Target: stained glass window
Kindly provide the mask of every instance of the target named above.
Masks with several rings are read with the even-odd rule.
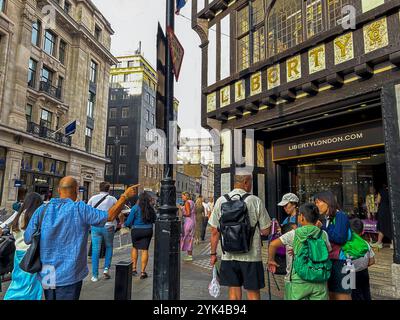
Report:
[[[296,0],[282,0],[277,2],[271,10],[268,19],[268,55],[271,56],[282,52],[297,45],[303,41],[302,7],[302,1]]]
[[[322,0],[307,0],[306,3],[306,16],[307,34],[307,38],[310,38],[324,30],[323,17],[323,7]]]

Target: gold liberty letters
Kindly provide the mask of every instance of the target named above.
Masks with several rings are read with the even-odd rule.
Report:
[[[287,82],[293,81],[301,78],[301,55],[298,55],[288,60],[287,61],[286,65],[287,69]]]
[[[262,92],[262,81],[261,72],[257,72],[250,77],[250,95],[252,96],[258,94]]]
[[[335,65],[348,61],[354,58],[354,57],[353,35],[351,32],[339,37],[334,40],[334,47]]]
[[[325,69],[326,68],[325,61],[325,45],[323,44],[319,46],[310,50],[309,50],[308,54],[309,62],[309,73],[312,74]]]
[[[381,19],[373,22],[367,25],[363,28],[364,34],[364,41],[365,53],[369,53],[376,50],[384,47],[389,44],[388,37],[387,22],[386,17]]]
[[[230,86],[229,86],[222,88],[220,91],[220,107],[223,107],[229,105],[231,103],[230,94]]]
[[[235,102],[237,102],[241,100],[245,99],[245,82],[244,80],[240,80],[235,83]]]
[[[268,68],[267,72],[267,76],[268,90],[269,90],[276,87],[280,85],[280,65],[278,64]]]
[[[216,110],[216,93],[214,92],[207,96],[207,112],[211,112]]]

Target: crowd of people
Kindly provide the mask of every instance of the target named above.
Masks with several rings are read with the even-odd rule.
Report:
[[[156,218],[156,200],[153,195],[145,191],[137,195],[137,186],[128,188],[118,199],[110,194],[110,182],[100,182],[100,192],[90,198],[88,202],[79,201],[79,184],[73,177],[65,177],[60,182],[58,189],[60,197],[44,201],[42,196],[34,192],[27,193],[24,199],[13,206],[14,213],[4,224],[3,229],[10,228],[15,245],[15,250],[11,282],[4,297],[5,300],[41,300],[43,296],[47,300],[79,300],[83,280],[89,274],[87,258],[91,256],[92,273],[91,282],[98,282],[101,278],[107,280],[111,278],[110,270],[112,261],[114,237],[118,226],[123,229],[130,228],[132,245],[131,256],[133,276],[140,276],[142,280],[148,277],[146,270],[149,259],[149,248],[153,235],[153,229]],[[183,221],[181,240],[181,249],[188,254],[184,260],[193,261],[193,245],[205,240],[207,222],[213,208],[212,201],[206,203],[201,195],[193,202],[189,193],[183,193],[182,198],[184,206],[177,205]],[[40,226],[41,231],[40,242],[40,260],[43,267],[41,272],[34,274],[23,271],[20,266],[21,261],[29,248],[35,233]],[[104,256],[104,263],[102,277],[99,276],[100,260]],[[139,257],[141,264],[138,272]],[[4,230],[0,229],[0,236]]]
[[[370,244],[363,239],[363,222],[358,218],[350,217],[342,211],[333,192],[325,191],[315,194],[313,202],[300,204],[299,198],[293,193],[285,194],[278,204],[287,215],[281,224],[270,217],[262,200],[251,193],[252,187],[252,176],[248,174],[237,174],[234,179],[234,189],[214,202],[212,198],[208,200],[199,195],[194,201],[187,191],[182,194],[182,204],[177,204],[182,222],[180,246],[185,261],[193,261],[193,247],[205,241],[207,227],[211,227],[211,265],[218,269],[220,285],[229,287],[229,299],[236,300],[242,298],[242,287],[247,291],[247,299],[260,300],[260,290],[265,287],[264,270],[275,274],[282,268],[285,275],[285,300],[371,300],[368,269],[374,262],[374,252],[371,247],[381,248],[384,235],[388,236],[387,216],[377,221],[380,234],[375,244]],[[12,280],[4,298],[6,300],[41,300],[43,296],[48,300],[79,300],[83,280],[89,273],[87,260],[88,238],[91,234],[92,275],[91,282],[100,281],[99,268],[102,246],[106,247],[102,278],[106,280],[111,278],[110,271],[113,253],[114,237],[118,224],[123,228],[130,228],[132,242],[131,259],[133,266],[133,276],[140,276],[142,280],[148,277],[146,270],[149,259],[149,248],[153,235],[153,229],[156,218],[156,199],[146,191],[138,195],[137,185],[129,188],[117,199],[109,193],[111,184],[104,182],[100,183],[100,193],[95,195],[86,203],[78,201],[79,183],[72,177],[65,177],[60,182],[58,189],[60,197],[44,202],[42,197],[36,193],[28,193],[18,209],[8,221],[15,243],[14,267],[12,273]],[[38,229],[41,229],[40,244],[40,258],[43,268],[37,275],[22,271],[20,264],[30,246]],[[384,212],[388,199],[383,189],[377,197],[376,212]],[[261,254],[263,237],[268,237],[268,261],[265,269]],[[352,274],[355,285],[350,285]],[[137,264],[140,257],[140,272]]]
[[[388,215],[378,218],[379,239],[377,243],[370,244],[362,237],[364,228],[362,220],[348,215],[342,211],[334,194],[329,191],[322,191],[315,195],[312,203],[299,204],[299,198],[293,193],[285,194],[277,205],[283,208],[287,215],[281,225],[274,219],[270,218],[262,201],[256,196],[250,194],[252,187],[252,175],[235,175],[234,190],[218,199],[209,220],[211,228],[211,265],[218,269],[220,284],[229,287],[229,298],[233,300],[242,299],[242,287],[247,291],[247,299],[252,300],[260,300],[260,289],[265,288],[264,270],[261,253],[262,236],[269,236],[267,271],[275,274],[285,263],[285,291],[284,298],[290,300],[371,300],[368,267],[375,263],[373,247],[382,247],[383,229],[387,227]],[[251,236],[247,238],[249,248],[235,248],[230,241],[238,242],[246,231],[246,215],[248,215]],[[382,212],[388,204],[382,191],[377,212]],[[220,241],[222,250],[221,261],[218,266],[218,245]],[[241,216],[241,203],[245,203],[246,211],[242,218],[231,218]]]

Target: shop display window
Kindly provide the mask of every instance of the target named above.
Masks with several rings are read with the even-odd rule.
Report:
[[[314,196],[319,192],[328,190],[333,192],[336,195],[341,208],[350,215],[355,215],[361,218],[367,218],[367,213],[371,211],[370,204],[372,197],[375,197],[382,185],[387,183],[386,176],[385,158],[384,153],[368,154],[370,155],[351,156],[344,158],[331,159],[315,161],[305,161],[289,168],[291,175],[290,179],[291,183],[291,191],[298,195],[301,203],[310,202],[314,201]]]

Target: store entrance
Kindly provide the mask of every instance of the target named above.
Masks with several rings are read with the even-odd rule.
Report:
[[[342,209],[349,214],[357,216],[363,219],[368,217],[368,214],[372,214],[376,213],[375,199],[378,192],[387,181],[385,161],[385,155],[383,150],[372,153],[345,156],[326,159],[300,160],[293,162],[287,164],[290,191],[298,195],[300,199],[301,203],[308,202],[312,202],[315,194],[321,191],[330,190],[335,194]]]

